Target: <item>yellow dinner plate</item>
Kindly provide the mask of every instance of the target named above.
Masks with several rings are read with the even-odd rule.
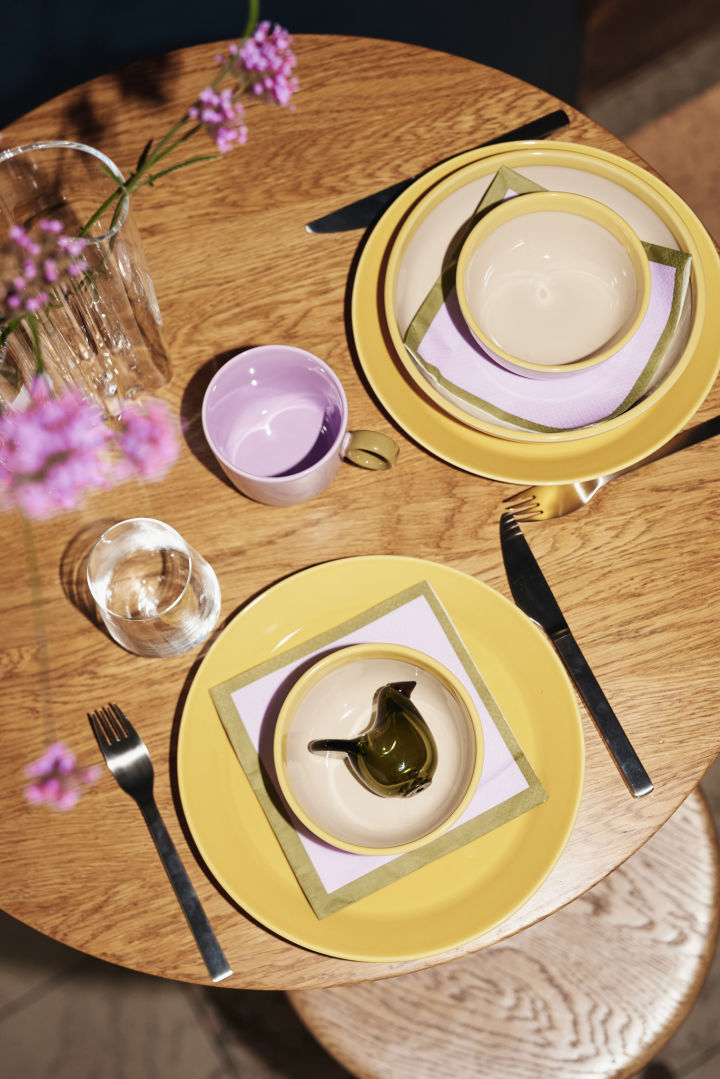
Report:
[[[189,827],[206,865],[230,897],[252,917],[281,936],[314,951],[349,959],[383,962],[407,961],[445,952],[487,932],[524,904],[548,876],[568,841],[577,813],[584,778],[584,740],[574,692],[548,640],[515,606],[478,580],[439,564],[411,558],[372,556],[331,561],[298,573],[274,585],[242,609],[215,642],[198,669],[183,710],[178,741],[178,773],[180,796]],[[323,919],[317,919],[302,891],[222,727],[208,689],[339,624],[401,590],[423,580],[431,583],[547,792],[548,800],[496,829]]]
[[[407,213],[439,181],[460,168],[499,153],[497,146],[465,153],[429,171],[398,197],[368,236],[357,265],[352,291],[351,318],[358,357],[369,383],[388,412],[412,439],[440,458],[471,473],[509,482],[542,484],[575,482],[614,472],[645,457],[671,438],[697,410],[712,386],[720,366],[720,307],[709,302],[695,350],[672,386],[644,412],[617,427],[574,441],[550,441],[527,442],[498,437],[475,429],[448,414],[413,381],[398,358],[384,314],[383,299],[388,258]],[[696,248],[697,274],[702,273],[708,297],[715,295],[720,285],[720,263],[715,246],[702,225],[677,194],[646,171],[607,152],[581,145],[584,167],[591,159],[620,165],[667,201],[674,214],[682,220]],[[572,144],[560,144],[563,151],[572,150]],[[503,154],[514,147],[508,143],[502,150]],[[527,150],[528,142],[517,146]]]

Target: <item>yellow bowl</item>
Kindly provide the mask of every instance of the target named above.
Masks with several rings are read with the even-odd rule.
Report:
[[[551,191],[520,194],[488,210],[470,230],[461,247],[455,277],[458,300],[465,322],[480,345],[501,365],[527,377],[542,378],[582,371],[605,361],[625,345],[641,325],[649,306],[651,283],[649,261],[640,239],[620,215],[596,200],[582,195]]]
[[[291,810],[309,831],[335,848],[367,855],[390,855],[418,848],[441,835],[463,814],[474,794],[482,771],[483,741],[481,724],[469,693],[457,677],[432,657],[405,646],[381,643],[347,646],[327,655],[303,673],[284,699],[274,735],[274,761],[280,788]],[[332,753],[312,753],[307,746],[316,738],[353,738],[369,727],[374,693],[385,683],[415,680],[412,699],[429,727],[437,745],[437,769],[429,785],[409,798],[380,796],[365,788],[343,759]]]

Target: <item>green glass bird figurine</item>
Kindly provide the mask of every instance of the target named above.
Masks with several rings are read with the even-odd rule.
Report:
[[[368,729],[354,739],[323,739],[311,741],[309,750],[318,753],[332,751],[345,752],[349,766],[358,779],[372,792],[383,797],[407,797],[417,793],[429,785],[437,768],[437,749],[432,733],[410,697],[416,683],[411,681],[385,684],[374,693],[372,720]]]

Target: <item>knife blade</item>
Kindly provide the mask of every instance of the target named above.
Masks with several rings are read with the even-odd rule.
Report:
[[[398,195],[423,174],[443,162],[439,161],[414,176],[402,180],[342,207],[306,224],[306,231],[313,233],[330,233],[367,227],[373,223]],[[563,110],[556,110],[481,144],[473,149],[505,142],[530,139],[542,139],[570,123],[567,113]],[[450,161],[454,155],[443,161]]]
[[[502,514],[500,524],[500,540],[507,577],[513,597],[518,607],[547,634],[576,686],[632,794],[638,798],[653,791],[653,784],[573,636],[555,597],[540,568],[513,514],[507,512]]]

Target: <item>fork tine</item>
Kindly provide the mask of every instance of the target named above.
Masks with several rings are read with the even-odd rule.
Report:
[[[96,711],[103,726],[108,743],[112,745],[122,740],[123,736],[122,730],[119,730],[114,718],[113,714],[107,706],[103,706]]]
[[[534,497],[533,490],[533,486],[519,491],[512,492],[508,497],[503,500],[503,504],[508,504]]]
[[[537,500],[532,500],[522,504],[512,506],[511,511],[518,522],[523,523],[540,521],[543,517],[543,510]]]
[[[88,718],[92,729],[99,746],[104,753],[106,748],[109,743],[102,720],[98,712],[88,713]]]
[[[526,503],[512,506],[510,511],[519,519],[535,519],[538,515],[542,515],[542,510],[538,502],[528,502]]]
[[[532,492],[532,488],[510,496],[503,501],[503,505],[507,505],[510,512],[514,512],[537,507],[539,504],[536,497]]]
[[[125,739],[125,732],[111,709],[113,705],[103,706],[87,714],[94,732],[102,748],[112,746]]]
[[[106,710],[109,714],[116,734],[119,739],[126,738],[135,734],[135,731],[130,722],[117,704],[110,702]]]
[[[520,523],[530,523],[540,521],[544,516],[543,509],[533,487],[531,487],[508,497],[503,501],[503,505],[508,505],[508,511],[514,514]]]
[[[538,508],[535,512],[517,513],[516,516],[517,523],[536,523],[544,519],[542,510]]]

